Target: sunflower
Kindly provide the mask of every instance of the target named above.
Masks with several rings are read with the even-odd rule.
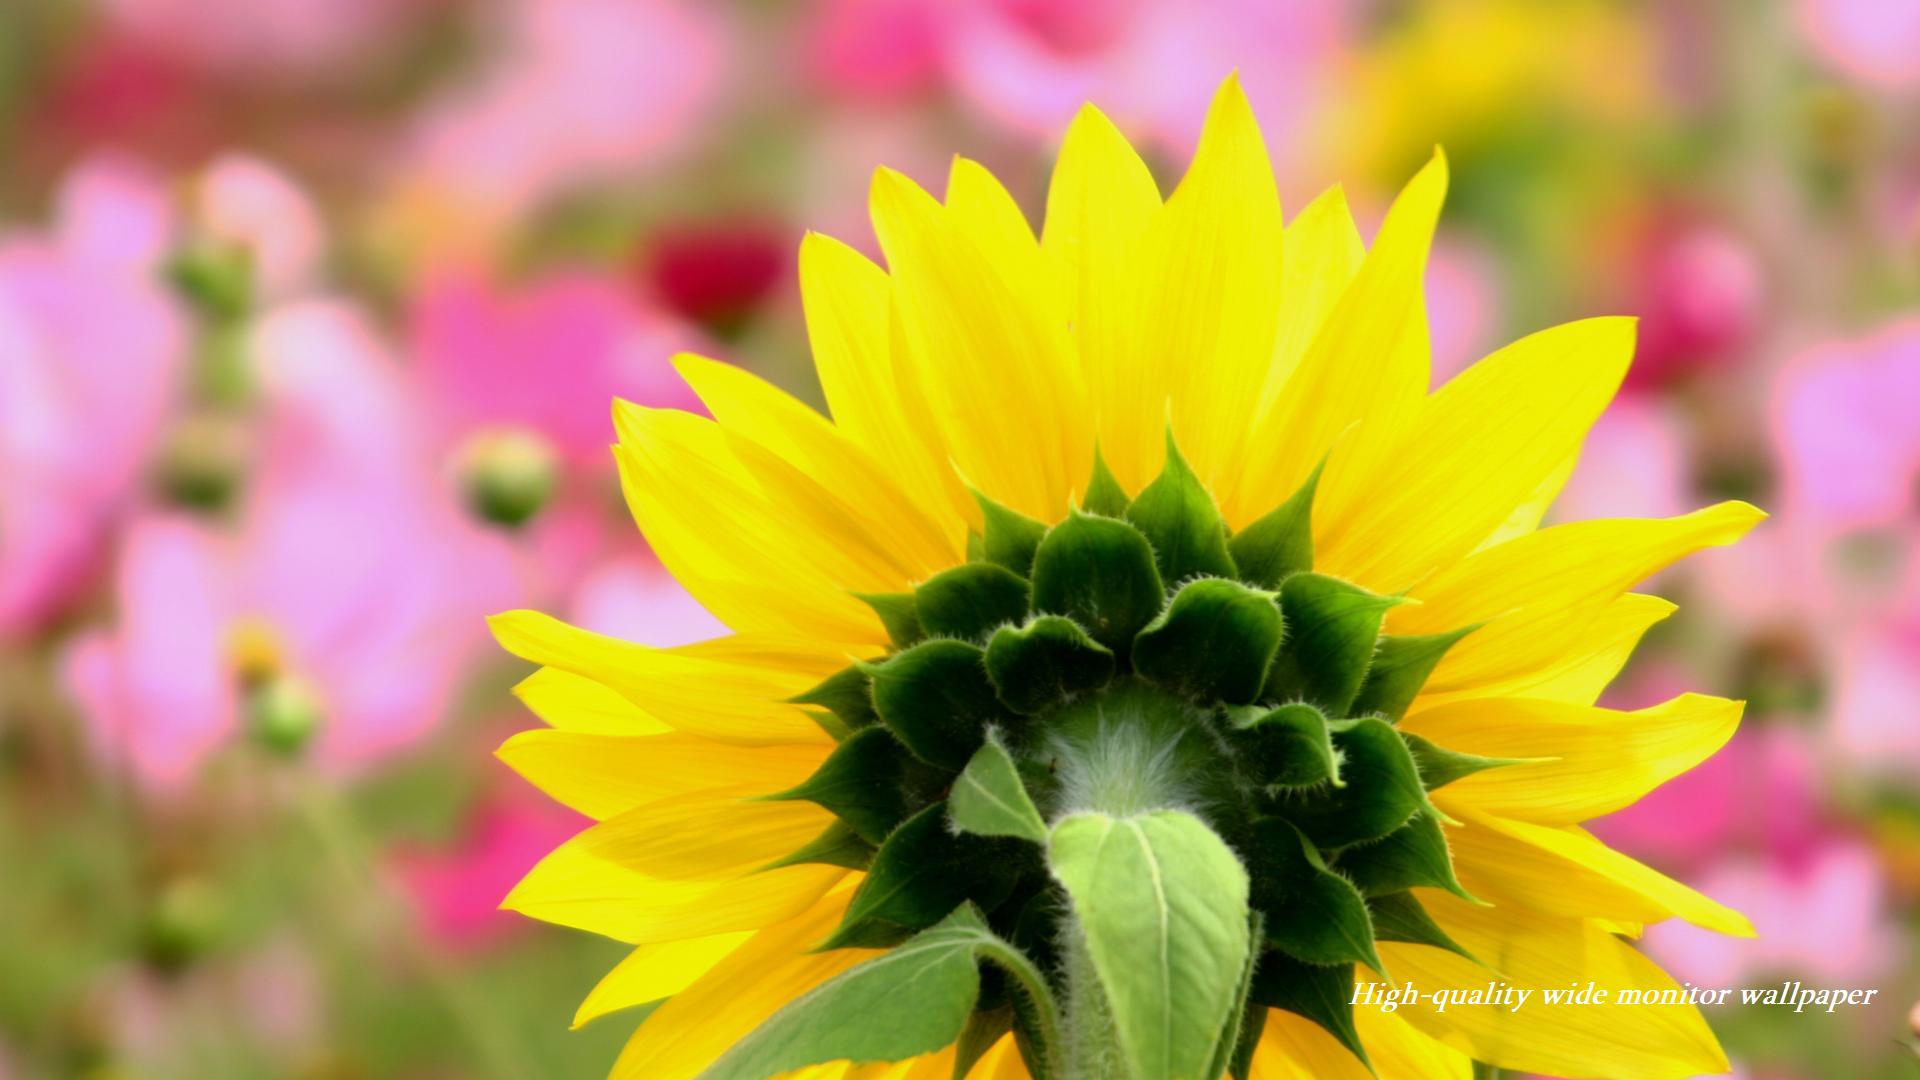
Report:
[[[870,206],[887,269],[833,239],[810,234],[800,248],[802,300],[830,420],[743,370],[692,356],[675,361],[712,416],[615,404],[622,487],[643,533],[672,573],[734,633],[683,648],[645,648],[523,610],[492,622],[506,649],[541,666],[516,692],[549,727],[513,736],[499,756],[551,796],[598,821],[534,867],[504,906],[636,947],[588,996],[575,1022],[651,1003],[613,1076],[1211,1077],[1470,1076],[1473,1062],[1566,1076],[1676,1076],[1725,1068],[1725,1056],[1685,992],[1631,946],[1644,924],[1675,917],[1721,932],[1752,934],[1740,915],[1608,848],[1582,827],[1706,759],[1734,732],[1740,703],[1692,695],[1631,713],[1592,704],[1647,629],[1674,606],[1630,587],[1693,550],[1732,542],[1763,516],[1736,502],[1669,519],[1538,525],[1631,359],[1633,322],[1595,318],[1527,336],[1431,392],[1421,275],[1448,178],[1439,154],[1409,182],[1366,247],[1336,187],[1284,222],[1261,134],[1233,79],[1216,95],[1191,169],[1167,198],[1114,125],[1090,106],[1073,121],[1052,177],[1038,239],[1006,190],[977,163],[955,160],[943,203],[891,170],[876,173]],[[1615,997],[1606,1005],[1548,1005],[1541,995],[1588,987]]]

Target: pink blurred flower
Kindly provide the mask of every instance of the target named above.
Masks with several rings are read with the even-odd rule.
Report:
[[[1920,472],[1920,340],[1920,319],[1905,319],[1860,340],[1835,343],[1813,349],[1791,362],[1775,384],[1771,422],[1781,470],[1782,512],[1820,537],[1912,519],[1920,505],[1916,482]]]
[[[262,458],[240,521],[231,534],[173,515],[149,515],[128,528],[116,577],[117,623],[76,640],[64,665],[68,683],[103,754],[125,761],[141,781],[159,790],[177,789],[208,754],[228,742],[247,713],[249,693],[258,679],[290,680],[317,703],[319,724],[312,751],[326,768],[359,767],[404,748],[434,728],[486,615],[514,598],[513,566],[500,541],[470,525],[455,508],[411,434],[399,373],[354,312],[319,302],[281,310],[258,328],[268,414]]]
[[[825,0],[812,15],[805,46],[813,80],[831,90],[859,100],[896,99],[923,93],[936,86],[942,73],[943,8],[926,0]]]
[[[322,74],[386,39],[409,19],[430,6],[427,0],[260,0],[103,0],[102,11],[118,30],[169,55],[218,72],[257,77],[309,76]]]
[[[242,154],[225,154],[210,164],[200,178],[193,211],[203,239],[221,247],[245,251],[252,262],[258,292],[269,298],[284,298],[311,286],[325,252],[325,236],[319,215],[303,191],[288,177],[264,161]]]
[[[774,223],[737,214],[703,223],[692,223],[661,230],[650,238],[639,264],[646,291],[667,310],[722,334],[740,327],[767,300],[784,278],[797,242],[789,232]]]
[[[1434,246],[1427,270],[1425,289],[1433,365],[1432,381],[1437,386],[1484,356],[1499,315],[1500,302],[1496,263],[1490,253],[1462,237],[1444,235]]]
[[[1720,226],[1670,213],[1656,216],[1645,228],[1628,273],[1633,289],[1626,299],[1627,309],[1641,317],[1635,361],[1626,378],[1628,388],[1652,388],[1665,385],[1690,372],[1719,367],[1731,362],[1751,340],[1765,301],[1765,287],[1757,257],[1739,236]]]
[[[525,873],[553,848],[579,832],[589,820],[532,794],[520,785],[510,785],[484,799],[463,825],[459,836],[448,846],[406,845],[389,854],[387,868],[412,901],[422,928],[443,946],[460,952],[482,949],[529,928],[529,922],[499,909],[501,901]]]
[[[1617,398],[1591,429],[1575,470],[1553,508],[1556,520],[1577,521],[1597,518],[1678,516],[1693,507],[1687,476],[1688,459],[1684,424],[1665,403],[1637,396]]]
[[[0,636],[17,631],[51,613],[85,580],[109,525],[137,486],[145,458],[172,403],[188,342],[184,317],[157,278],[172,224],[160,182],[131,164],[100,159],[78,168],[61,187],[51,230],[43,234],[19,233],[0,238],[0,490],[7,517],[0,531]]]
[[[572,596],[570,622],[592,631],[665,649],[721,636],[728,632],[723,623],[704,609],[649,552],[610,559],[589,572],[576,587]]]
[[[426,109],[402,168],[402,216],[434,217],[442,224],[434,239],[470,245],[542,206],[549,198],[579,187],[626,179],[667,157],[695,132],[723,82],[726,40],[712,7],[679,0],[529,0],[493,9],[491,63],[479,77]]]
[[[1920,67],[1913,60],[1920,52],[1920,5],[1882,0],[1799,0],[1796,6],[1797,22],[1815,56],[1842,74],[1887,91],[1908,90],[1920,85]]]

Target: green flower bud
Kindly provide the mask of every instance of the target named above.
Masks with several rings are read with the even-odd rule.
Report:
[[[550,500],[557,484],[559,467],[555,451],[541,436],[524,430],[504,430],[477,436],[469,442],[463,454],[462,480],[467,504],[477,518],[510,528],[521,526],[538,514]]]

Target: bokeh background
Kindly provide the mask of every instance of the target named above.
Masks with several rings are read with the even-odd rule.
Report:
[[[955,151],[997,170],[1037,219],[1054,142],[1079,102],[1096,100],[1140,143],[1166,185],[1177,177],[1215,84],[1236,67],[1261,114],[1289,207],[1342,180],[1366,227],[1436,142],[1449,152],[1454,184],[1428,283],[1438,380],[1514,335],[1589,313],[1641,315],[1640,356],[1625,393],[1599,424],[1558,515],[1666,515],[1727,496],[1755,500],[1775,517],[1742,546],[1701,557],[1655,586],[1684,606],[1654,631],[1610,698],[1631,708],[1691,686],[1750,699],[1748,723],[1723,755],[1600,828],[1614,842],[1749,912],[1763,934],[1751,943],[1656,926],[1645,944],[1683,979],[1714,987],[1782,979],[1881,989],[1875,1008],[1835,1014],[1711,1011],[1740,1071],[1751,1077],[1914,1076],[1907,1015],[1920,981],[1920,5],[1903,0],[1279,2],[1232,0],[8,0],[0,5],[0,1077],[551,1077],[600,1075],[633,1025],[631,1013],[568,1031],[575,1004],[624,949],[494,910],[518,875],[582,823],[525,788],[489,756],[505,734],[530,724],[508,693],[523,671],[483,640],[486,612],[539,605],[594,628],[662,645],[703,638],[718,625],[663,575],[625,516],[610,466],[609,398],[697,408],[667,364],[679,348],[728,358],[818,402],[791,267],[806,228],[873,248],[863,206],[870,169],[888,163],[938,189]]]

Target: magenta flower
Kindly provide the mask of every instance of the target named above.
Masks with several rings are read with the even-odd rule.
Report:
[[[0,637],[18,632],[51,614],[85,582],[98,557],[107,530],[138,486],[146,457],[173,402],[187,344],[185,319],[159,281],[158,269],[173,224],[158,180],[128,163],[101,159],[76,169],[60,189],[50,230],[0,236],[0,492],[4,492],[5,520],[0,532]]]
[[[428,0],[240,0],[210,3],[205,0],[103,0],[102,11],[118,30],[181,61],[224,74],[274,78],[315,75],[358,56],[430,6]]]
[[[589,820],[513,784],[503,791],[487,796],[463,824],[460,835],[447,846],[408,845],[391,852],[386,861],[387,870],[412,901],[420,927],[445,948],[463,952],[483,949],[511,935],[526,931],[533,924],[500,909],[500,900],[552,847],[576,834]]]
[[[1883,90],[1900,91],[1920,86],[1920,67],[1912,59],[1920,53],[1920,5],[1882,0],[1799,0],[1796,6],[1797,23],[1812,52],[1829,67],[1846,76]]]

